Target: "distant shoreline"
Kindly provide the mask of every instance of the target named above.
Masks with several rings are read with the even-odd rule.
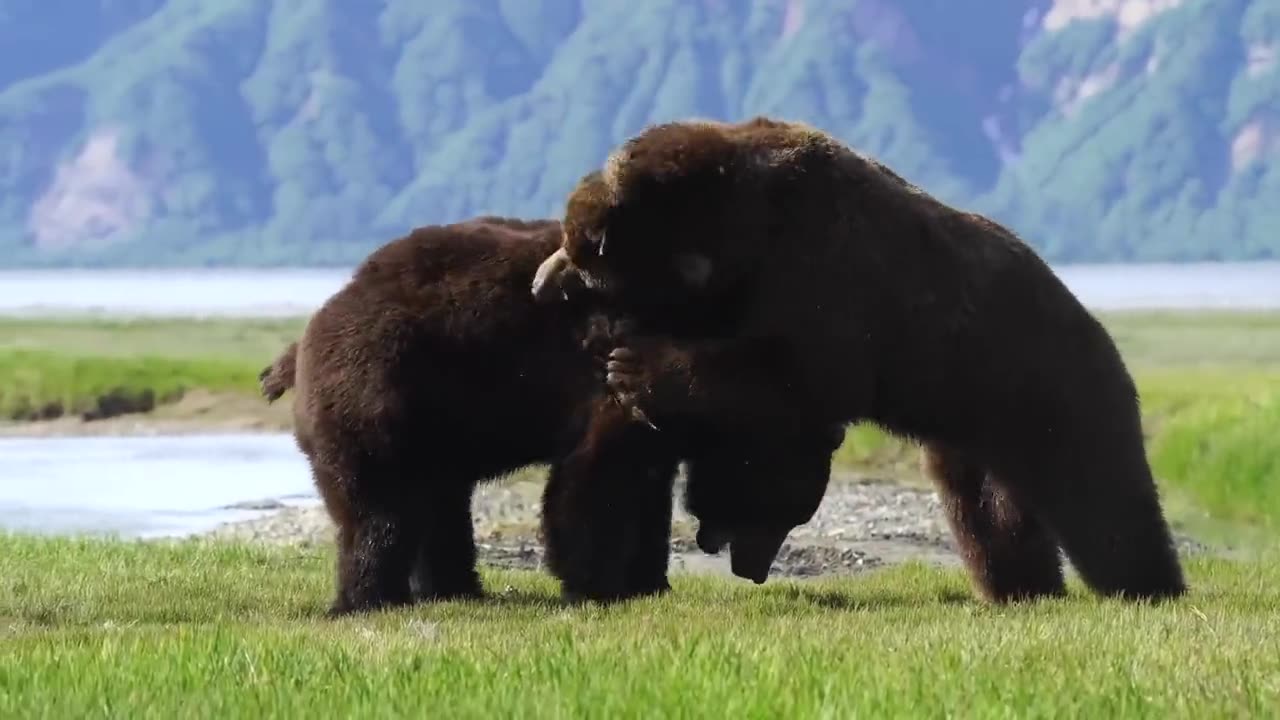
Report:
[[[42,318],[94,316],[113,319],[124,317],[202,317],[232,319],[288,318],[309,315],[346,282],[353,268],[259,268],[0,270],[0,316]],[[1135,310],[1280,310],[1280,261],[1257,262],[1197,263],[1086,264],[1054,266],[1054,270],[1087,306],[1099,312]]]

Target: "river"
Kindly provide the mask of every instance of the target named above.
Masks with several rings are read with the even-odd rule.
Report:
[[[268,505],[311,504],[317,501],[306,464],[289,435],[278,434],[200,436],[0,438],[0,455],[4,460],[4,474],[0,478],[0,528],[26,532],[110,534],[127,537],[177,536],[211,529],[220,523],[255,517],[265,510],[234,506],[269,501]]]
[[[220,316],[263,317],[296,315],[313,310],[348,279],[350,270],[90,270],[0,271],[0,315],[33,315],[94,313],[143,316]],[[1198,308],[1280,309],[1280,262],[1261,263],[1104,265],[1072,265],[1054,269],[1085,305],[1102,310],[1157,308],[1183,309]]]

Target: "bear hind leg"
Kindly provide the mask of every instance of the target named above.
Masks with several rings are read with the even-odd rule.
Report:
[[[403,518],[387,513],[377,513],[363,517],[355,529],[349,570],[346,574],[345,600],[348,612],[361,612],[408,604],[410,600],[409,575],[418,547]]]
[[[626,552],[627,562],[623,593],[629,596],[640,596],[664,594],[670,590],[668,573],[674,481],[677,462],[659,462],[647,467],[646,475],[637,491],[635,516],[639,519],[634,532],[632,545]]]
[[[575,448],[554,465],[544,492],[542,516],[547,568],[561,581],[563,599],[574,603],[587,600],[613,602],[666,591],[671,513],[671,495],[676,463],[675,454],[666,449],[651,429],[631,421],[619,405],[607,399],[595,406],[593,414]]]
[[[342,532],[349,533],[349,552],[345,553],[345,562],[340,563],[338,601],[329,614],[334,615],[368,611],[407,604],[411,601],[410,576],[420,548],[417,522],[406,514],[406,509],[415,506],[407,498],[383,499],[379,502],[369,502],[367,498],[361,498],[364,502],[354,502],[348,514],[348,520]],[[361,487],[378,486],[363,478],[346,486]],[[340,545],[344,542],[340,533]]]
[[[336,551],[335,574],[335,595],[326,614],[332,618],[351,612],[352,605],[348,590],[353,585],[355,531],[355,523],[347,497],[340,482],[341,472],[321,465],[315,461],[313,452],[309,446],[306,450],[312,467],[313,478],[326,510],[335,526],[335,547]]]
[[[1002,603],[1065,595],[1065,585],[1058,545],[1044,524],[1011,489],[990,474],[982,464],[953,449],[931,444],[924,447],[922,459],[924,469],[937,488],[962,559],[979,594],[988,601]]]
[[[353,558],[355,534],[354,528],[345,525],[341,525],[336,528],[335,541],[337,551],[336,568],[336,581],[335,597],[326,614],[332,617],[336,617],[352,611],[352,604],[347,592],[352,583],[351,576],[354,565]]]
[[[426,601],[481,597],[483,593],[480,579],[476,567],[476,549],[471,511],[471,486],[452,488],[432,498],[424,511],[418,537],[419,541],[411,582],[412,595],[415,600]]]
[[[617,483],[626,483],[618,474],[630,477],[630,473],[620,473],[613,468],[586,463],[579,457],[564,461],[553,467],[544,492],[542,525],[546,552],[546,564],[552,575],[561,581],[563,599],[572,603],[590,600],[605,602],[621,600],[641,593],[628,582],[634,571],[629,550],[637,545],[634,530],[638,527],[626,514],[639,509],[622,500],[621,493],[611,493]]]
[[[1028,473],[1022,489],[1058,539],[1067,558],[1090,589],[1104,596],[1156,600],[1180,596],[1187,589],[1170,529],[1164,519],[1157,492],[1144,457],[1125,457],[1131,454],[1097,446],[1071,454],[1070,462],[1059,462]]]

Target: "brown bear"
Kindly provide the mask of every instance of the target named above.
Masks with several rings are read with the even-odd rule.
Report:
[[[542,513],[549,566],[571,598],[615,599],[666,591],[673,479],[680,459],[686,457],[691,510],[706,532],[729,540],[734,570],[761,583],[788,530],[810,519],[828,482],[830,457],[840,442],[837,432],[795,434],[795,439],[732,437],[695,426],[654,429],[634,422],[604,386],[603,357],[626,329],[620,312],[606,316],[576,304],[537,305],[527,292],[537,266],[559,246],[560,222],[483,218],[457,224],[419,228],[371,253],[349,281],[312,316],[300,341],[291,344],[260,376],[262,393],[271,402],[294,386],[295,438],[310,463],[318,490],[338,530],[337,596],[329,611],[334,615],[423,599],[480,596],[470,505],[474,485],[538,462],[552,465]],[[756,487],[769,492],[776,479],[758,480],[758,473],[792,473],[801,499],[783,507],[752,500]],[[631,515],[601,528],[578,517],[602,503],[627,508]]]
[[[923,443],[926,468],[942,496],[960,551],[981,594],[994,602],[1064,593],[1059,546],[1094,592],[1136,599],[1160,599],[1184,594],[1185,581],[1146,458],[1136,388],[1111,337],[1026,243],[986,217],[949,207],[881,165],[809,126],[764,118],[739,123],[683,121],[651,126],[612,152],[602,172],[584,179],[567,200],[562,249],[545,260],[532,287],[536,298],[555,299],[561,288],[585,290],[588,296],[642,304],[656,295],[691,309],[735,304],[735,327],[693,339],[629,337],[609,354],[608,381],[618,397],[660,424],[666,415],[697,415],[758,427],[867,421]]]

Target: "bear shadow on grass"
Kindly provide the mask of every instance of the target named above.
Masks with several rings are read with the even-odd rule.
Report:
[[[776,590],[790,600],[812,604],[826,609],[848,611],[871,611],[905,607],[918,607],[933,604],[948,605],[978,605],[979,601],[970,593],[958,589],[946,588],[933,594],[877,589],[873,591],[853,593],[845,591],[799,586],[791,586]]]
[[[773,587],[757,588],[740,587],[735,584],[730,586],[735,591],[741,589],[752,594],[760,593],[769,600],[754,610],[759,614],[771,617],[793,613],[798,606],[814,606],[829,610],[848,611],[876,611],[937,605],[949,606],[962,605],[980,606],[982,601],[961,588],[942,588],[932,592],[925,592],[876,588],[837,589],[816,587],[805,581],[782,581]],[[464,601],[484,606],[502,607],[506,606],[560,611],[566,609],[588,607],[603,609],[629,607],[632,603],[646,599],[640,598],[622,603],[600,603],[566,599],[557,593],[520,588],[508,588]],[[748,599],[750,595],[743,595],[741,599]],[[707,602],[708,608],[715,603]]]

